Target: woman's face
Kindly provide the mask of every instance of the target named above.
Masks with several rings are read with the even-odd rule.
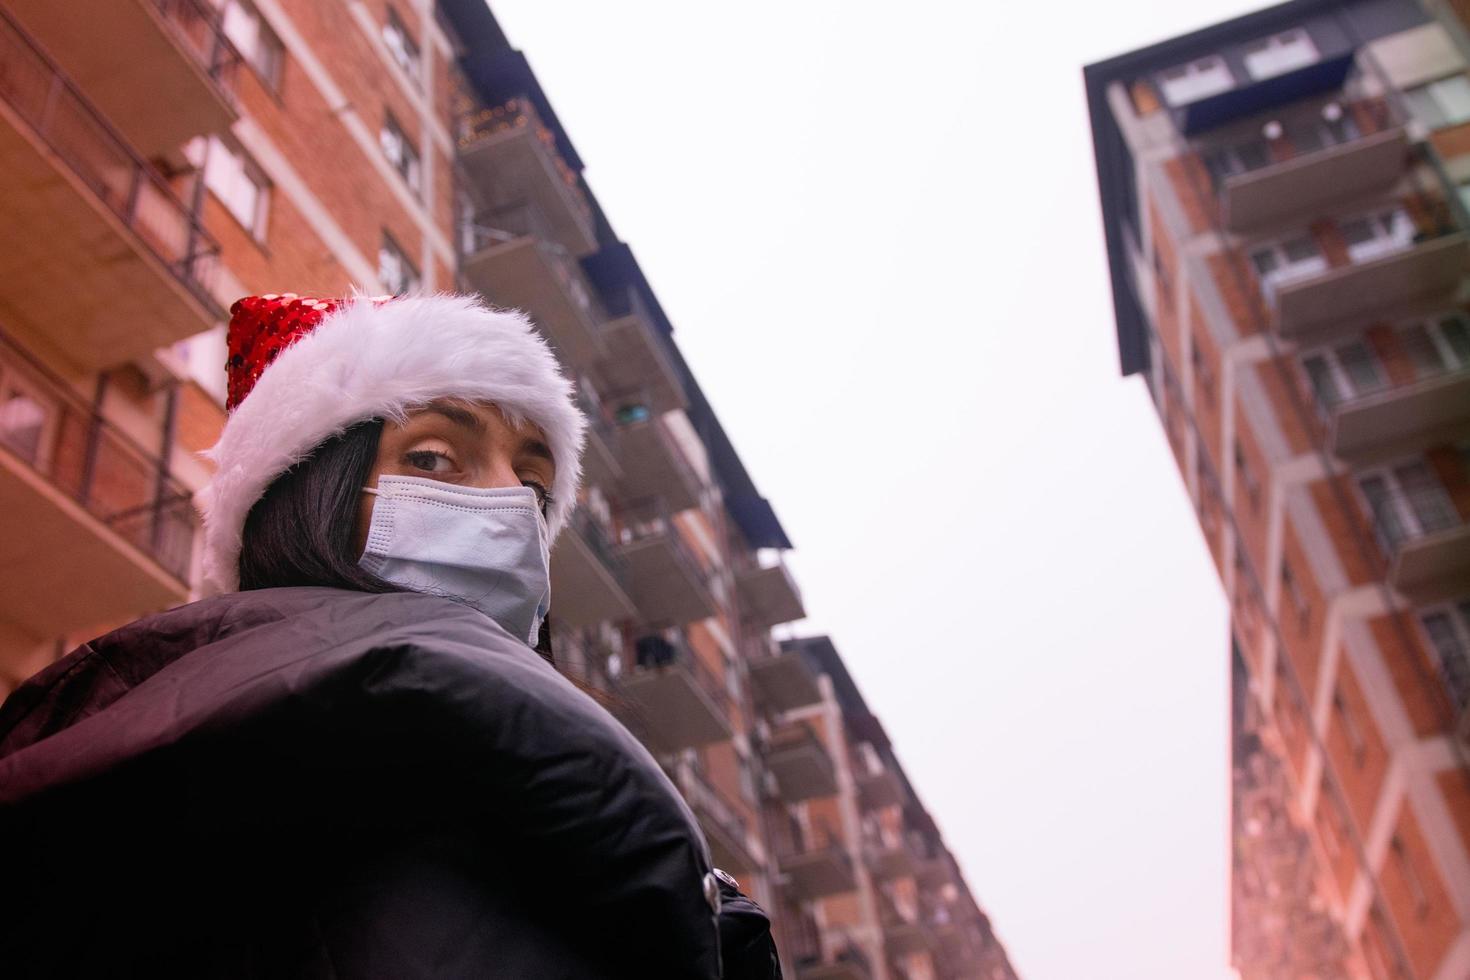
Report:
[[[475,488],[531,487],[537,494],[544,512],[548,506],[556,467],[542,431],[529,421],[513,428],[495,405],[445,398],[409,412],[405,424],[385,421],[376,457],[366,485],[375,487],[381,475],[415,476]],[[370,527],[375,495],[363,493],[360,500],[355,538],[355,551],[361,556]]]

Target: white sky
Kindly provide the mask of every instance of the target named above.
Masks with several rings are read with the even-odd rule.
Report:
[[[588,179],[619,235],[630,244],[676,328],[676,339],[747,466],[798,547],[792,561],[812,615],[801,631],[831,633],[1025,979],[1227,977],[1228,628],[1226,604],[1159,424],[1140,380],[1119,377],[1081,65],[1254,9],[1238,0],[1069,4],[769,0],[717,6],[676,0],[491,0],[511,42],[525,51],[586,165]]]

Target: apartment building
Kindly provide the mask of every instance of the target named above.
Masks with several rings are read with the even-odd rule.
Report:
[[[225,420],[224,327],[229,303],[246,294],[287,291],[318,296],[459,288],[529,313],[574,378],[590,425],[581,507],[553,554],[553,646],[561,667],[594,683],[664,763],[704,826],[716,860],[768,908],[783,907],[796,879],[781,864],[771,816],[835,791],[774,775],[794,747],[812,767],[821,759],[789,741],[792,722],[753,695],[756,666],[781,659],[771,630],[805,616],[800,592],[782,557],[791,541],[741,463],[673,340],[673,329],[628,246],[617,238],[583,177],[583,163],[523,54],[512,47],[482,0],[0,0],[0,204],[11,242],[0,256],[0,540],[0,696],[81,641],[136,617],[198,596],[198,522],[190,500],[210,476],[198,453],[213,444]],[[918,976],[983,976],[961,956]],[[871,977],[903,976],[888,968],[870,922]],[[845,760],[849,747],[835,728],[821,752]],[[955,899],[972,919],[980,913],[959,884]],[[777,922],[783,950],[797,925]],[[857,855],[864,839],[855,829],[845,844]]]
[[[829,636],[790,639],[764,648],[749,660],[750,677],[764,731],[766,769],[773,786],[765,798],[763,815],[783,886],[775,915],[798,980],[841,980],[958,978],[1014,980],[1017,976],[985,913],[979,908],[956,862],[899,763],[884,728],[866,704]]]
[[[1234,964],[1243,978],[1312,977],[1455,979],[1470,977],[1470,404],[1470,80],[1463,5],[1393,0],[1296,0],[1090,66],[1085,69],[1123,372],[1145,377],[1231,606],[1232,733],[1232,943]]]

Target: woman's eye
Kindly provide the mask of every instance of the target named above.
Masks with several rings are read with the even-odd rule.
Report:
[[[527,486],[533,489],[537,495],[540,506],[544,509],[549,506],[551,498],[550,491],[544,485],[537,481],[531,480],[523,480],[522,485]]]
[[[440,473],[449,471],[452,467],[452,461],[447,454],[432,450],[417,450],[405,454],[405,460],[414,468],[429,472]]]

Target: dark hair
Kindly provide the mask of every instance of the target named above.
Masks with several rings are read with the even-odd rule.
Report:
[[[355,424],[342,433],[321,443],[309,456],[275,479],[249,511],[244,525],[238,569],[240,591],[291,586],[325,586],[371,593],[389,593],[409,591],[366,571],[359,563],[354,540],[362,487],[369,483],[383,427],[383,419],[375,418]],[[552,661],[549,616],[542,624],[536,651]]]

